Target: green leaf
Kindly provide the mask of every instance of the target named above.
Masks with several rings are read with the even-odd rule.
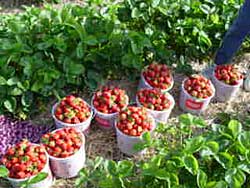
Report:
[[[17,103],[15,98],[13,97],[10,98],[4,101],[4,106],[9,112],[14,113],[16,108]]]
[[[85,68],[82,64],[76,63],[70,63],[66,70],[67,70],[67,73],[74,75],[79,75],[84,73],[85,69]]]
[[[233,159],[232,157],[229,153],[223,152],[218,153],[215,157],[215,158],[219,164],[221,164],[222,167],[226,169],[232,168],[231,167],[233,163]]]
[[[80,42],[77,46],[76,50],[76,54],[78,58],[83,58],[84,54],[84,51],[83,44]]]
[[[249,149],[250,147],[250,131],[245,131],[241,133],[240,133],[238,137],[238,140],[241,145],[246,149]]]
[[[240,164],[238,167],[238,169],[240,169],[249,174],[250,174],[250,164]]]
[[[40,182],[44,180],[48,177],[48,173],[42,172],[40,173],[30,180],[29,179],[29,184],[34,184]]]
[[[8,169],[4,166],[0,166],[0,178],[6,178],[7,177],[9,173]]]
[[[207,183],[208,178],[205,172],[201,170],[199,170],[197,176],[197,184],[199,188],[205,188]]]
[[[211,10],[210,6],[209,6],[206,4],[202,4],[200,7],[201,11],[205,14],[208,15],[206,14],[210,14],[210,8]]]
[[[10,95],[17,96],[22,94],[24,92],[19,88],[16,87],[14,88],[10,91]]]
[[[6,79],[2,76],[0,76],[0,85],[6,85],[7,83]]]
[[[157,170],[153,173],[155,173],[155,177],[161,180],[166,180],[166,182],[169,178],[169,174],[166,170],[162,169],[158,169],[160,170]]]
[[[18,81],[19,82],[18,78],[14,77],[7,80],[7,85],[11,86],[16,85],[17,85]]]
[[[246,179],[246,177],[244,173],[239,169],[235,168],[231,169],[230,169],[226,171],[225,175],[225,179],[228,184],[229,184],[230,188],[241,188],[244,183]]]
[[[88,36],[84,38],[84,43],[91,46],[94,46],[98,44],[98,41],[95,36],[91,35],[88,35]]]
[[[107,168],[110,174],[114,176],[118,175],[117,174],[117,165],[114,161],[110,160],[109,162],[108,160],[108,164]]]
[[[122,178],[129,176],[131,173],[132,175],[133,169],[133,163],[132,161],[124,160],[123,161],[119,161],[118,164],[118,169],[119,177]]]
[[[209,141],[204,144],[206,145],[204,145],[202,150],[201,153],[202,156],[208,156],[216,154],[219,150],[219,144],[217,142],[213,141]]]
[[[155,8],[158,6],[161,0],[152,0],[152,7]]]
[[[179,116],[179,119],[180,123],[181,123],[187,126],[191,126],[193,123],[194,116],[188,113],[189,114],[183,114]]]
[[[202,146],[203,146],[204,142],[204,138],[201,136],[197,136],[199,137],[192,138],[191,140],[187,141],[185,148],[185,151],[189,153],[193,153],[199,151]]]
[[[141,57],[139,55],[131,54],[133,53],[129,53],[125,55],[122,58],[122,65],[126,67],[133,68],[138,69],[136,70],[141,70],[143,66]]]
[[[204,119],[199,117],[194,117],[193,120],[193,126],[194,124],[197,128],[198,127],[202,128],[207,126],[207,125]]]
[[[199,165],[197,159],[192,155],[185,155],[183,158],[183,162],[185,167],[191,174],[196,175],[198,171],[199,167]]]
[[[151,137],[150,132],[147,132],[143,133],[142,137],[143,141],[147,142],[145,143],[150,143],[151,141]]]
[[[206,186],[206,188],[227,188],[228,186],[226,182],[222,181],[217,182],[213,181],[209,182],[208,182]]]
[[[242,126],[240,122],[236,120],[231,120],[228,125],[228,127],[231,132],[232,136],[236,139],[239,134],[240,134],[242,130]]]
[[[133,18],[139,18],[141,16],[141,12],[137,9],[139,8],[137,8],[136,7],[132,9],[131,16]]]

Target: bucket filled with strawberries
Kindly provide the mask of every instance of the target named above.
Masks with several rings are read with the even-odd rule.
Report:
[[[130,106],[120,112],[119,113],[118,118],[115,123],[117,141],[118,145],[118,147],[121,151],[122,152],[128,155],[141,154],[146,150],[139,151],[135,150],[134,146],[139,143],[142,142],[142,134],[146,132],[150,132],[152,133],[155,128],[155,121],[152,116],[148,114],[146,109],[143,107],[140,107]]]
[[[37,175],[42,172],[46,174],[46,178],[38,182],[33,183],[28,187],[35,188],[49,188],[53,183],[53,179],[51,171],[49,165],[49,158],[44,149],[41,145],[31,143],[27,140],[24,140],[19,143],[8,149],[6,153],[2,158],[2,164],[9,170],[8,179],[13,187],[18,188],[22,187],[22,184],[33,178]]]
[[[104,129],[111,129],[114,127],[114,123],[116,118],[118,114],[122,109],[126,108],[129,102],[129,98],[125,91],[117,87],[103,87],[103,88],[95,93],[92,99],[92,100],[91,104],[96,114],[95,119],[98,123],[99,127],[103,128]]]
[[[166,123],[168,119],[175,104],[174,98],[167,92],[164,93],[162,92],[158,89],[142,89],[137,92],[136,101],[137,105],[140,106],[145,107],[147,110],[149,114],[151,114],[157,123]]]
[[[179,103],[181,109],[187,112],[195,114],[199,114],[206,110],[212,98],[214,97],[215,93],[215,89],[211,81],[204,77],[200,75],[194,74],[187,78],[182,82],[180,98]]]
[[[167,92],[167,91],[171,90],[174,84],[174,80],[170,70],[165,64],[152,63],[144,68],[141,73],[141,77],[139,85],[138,90],[145,88],[155,88],[159,89],[163,92]]]
[[[85,151],[85,138],[83,134],[78,130],[73,128],[65,127],[67,128],[58,129],[50,133],[43,135],[41,139],[42,144],[45,148],[49,156],[52,171],[55,176],[63,178],[69,178],[77,176],[78,172],[84,167],[85,163],[86,156]]]
[[[243,74],[241,74],[237,68],[233,65],[217,65],[214,70],[212,79],[214,83],[216,90],[216,98],[217,100],[222,102],[231,100],[232,99],[236,96],[240,88],[243,83]]]
[[[81,98],[73,95],[69,95],[65,97],[60,101],[61,102],[55,104],[52,109],[52,115],[54,120],[57,127],[57,128],[70,127],[74,127],[85,133],[87,133],[89,129],[90,124],[93,117],[93,112],[89,104]]]

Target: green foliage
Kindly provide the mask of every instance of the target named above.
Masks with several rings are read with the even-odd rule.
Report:
[[[239,121],[232,120],[227,124],[213,125],[213,130],[204,132],[200,135],[192,136],[184,143],[175,144],[170,139],[166,141],[165,137],[161,137],[156,139],[151,138],[151,141],[145,139],[156,152],[151,158],[140,161],[122,161],[116,162],[97,158],[81,171],[80,176],[76,182],[76,187],[118,187],[135,188],[139,187],[154,188],[162,187],[175,188],[234,188],[247,187],[249,180],[250,167],[249,154],[249,147],[250,141],[249,136],[249,132],[244,130]],[[179,123],[185,124],[185,126],[190,126],[191,121],[198,118],[190,115],[182,115],[179,119]],[[158,134],[164,136],[168,133],[172,134],[172,130],[165,126],[165,130],[162,126],[157,130]],[[176,138],[186,135],[184,131],[175,132]]]
[[[87,87],[93,90],[106,79],[116,78],[122,75],[139,75],[139,71],[147,64],[156,61],[170,65],[177,65],[176,70],[189,74],[192,73],[192,68],[188,63],[191,58],[203,59],[210,56],[219,45],[225,31],[233,19],[242,1],[238,0],[213,1],[207,0],[182,0],[178,1],[170,0],[127,0],[117,3],[101,0],[86,0],[87,6],[83,6],[68,4],[58,10],[47,4],[42,8],[27,7],[23,13],[12,15],[0,15],[0,114],[8,112],[13,114],[22,115],[26,114],[32,109],[38,109],[37,97],[44,100],[56,94],[65,96],[65,88],[71,91]]]

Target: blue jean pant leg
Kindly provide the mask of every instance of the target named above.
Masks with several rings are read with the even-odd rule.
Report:
[[[238,16],[229,29],[224,38],[222,42],[222,44],[217,53],[215,59],[215,63],[218,64],[225,64],[229,63],[233,56],[239,48],[243,42],[245,38],[250,32],[250,0],[245,0],[245,1],[239,12]]]

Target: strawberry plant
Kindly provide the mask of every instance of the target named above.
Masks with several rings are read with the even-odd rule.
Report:
[[[162,136],[155,140],[149,141],[150,137],[144,135],[145,143],[151,143],[150,147],[154,148],[156,153],[148,159],[133,162],[123,161],[116,162],[97,158],[93,161],[89,161],[89,166],[81,171],[79,177],[76,181],[76,187],[88,186],[105,188],[106,187],[152,187],[162,187],[177,188],[192,187],[205,188],[214,187],[233,188],[248,187],[250,169],[248,157],[249,151],[249,142],[250,136],[249,131],[245,131],[239,121],[235,120],[231,120],[226,124],[212,124],[212,130],[208,130],[199,135],[192,135],[192,128],[197,126],[202,128],[206,125],[203,119],[187,114],[183,114],[179,119],[179,129],[171,129],[171,126],[159,126],[156,131]],[[185,136],[186,142],[172,142],[171,139],[166,139],[169,135],[180,136]]]

